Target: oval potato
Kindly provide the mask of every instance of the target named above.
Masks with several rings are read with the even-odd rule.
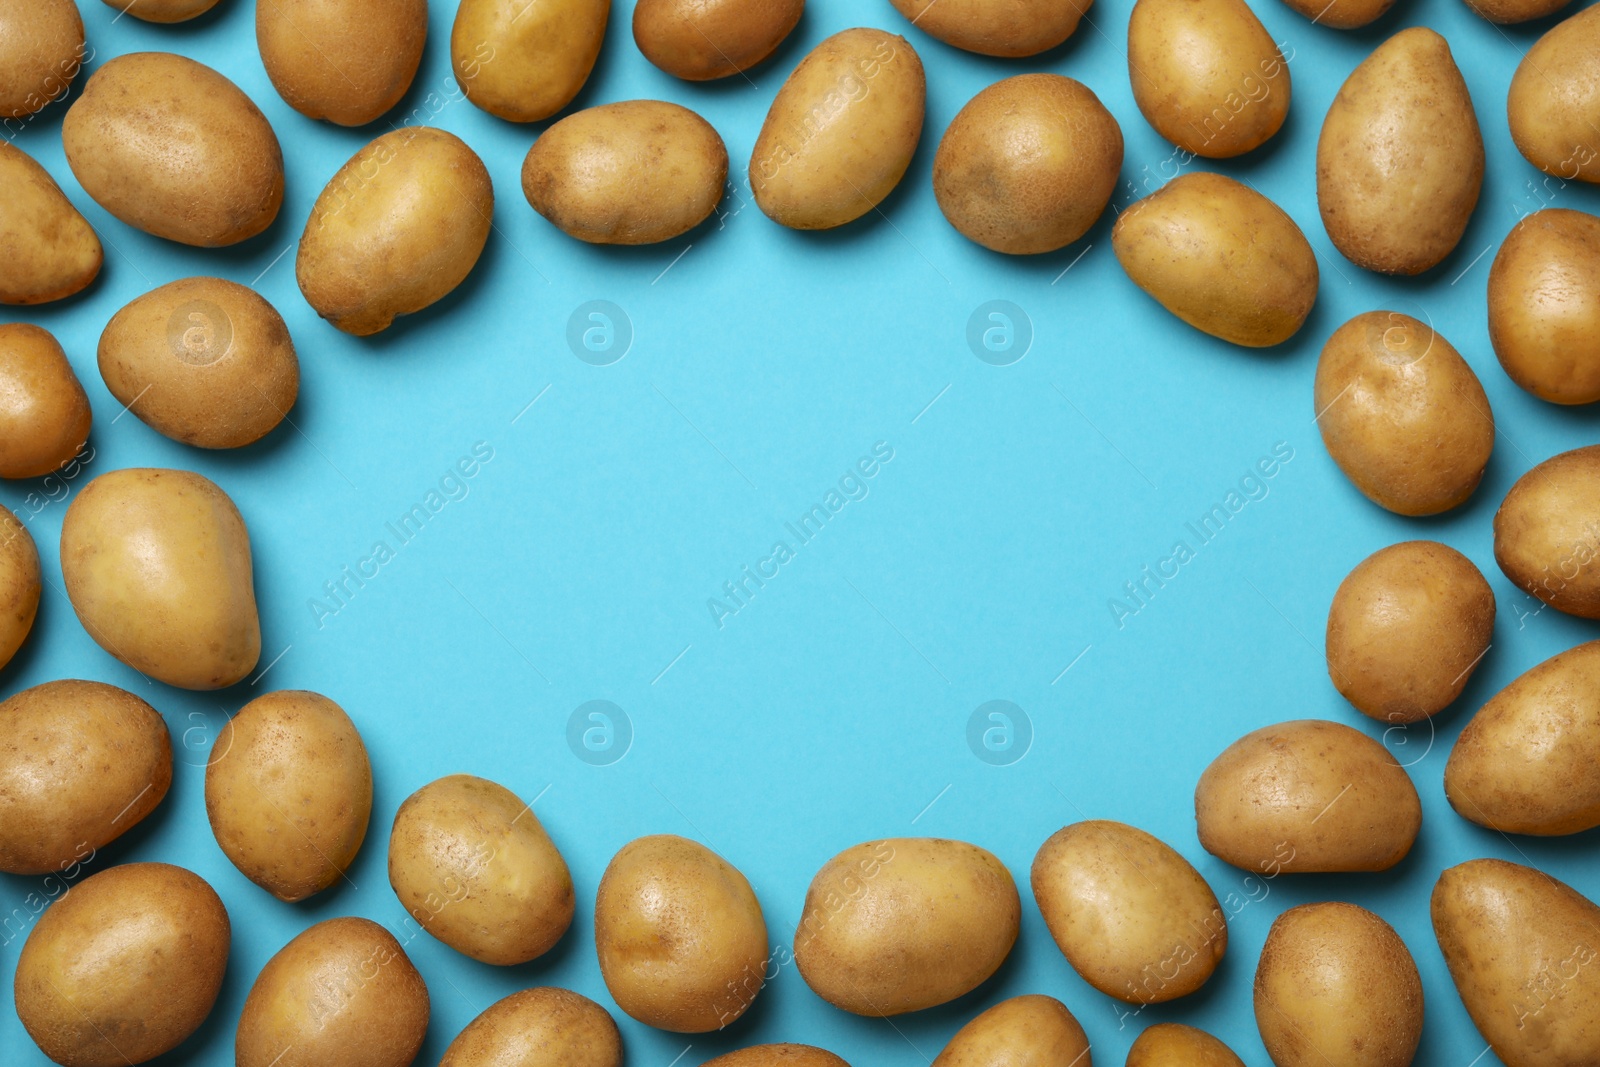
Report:
[[[104,259],[101,243],[92,227],[64,195],[45,169],[27,154],[0,139],[0,196],[9,208],[0,219],[0,304],[31,305],[62,299],[84,290],[98,275]]]
[[[84,25],[74,0],[0,0],[0,118],[18,118],[34,114],[67,94],[86,57]]]
[[[1089,1043],[1083,1028],[1072,1014],[1058,999],[1043,995],[1023,995],[1004,1000],[972,1019],[955,1034],[933,1062],[932,1067],[1052,1067],[1080,1064],[1090,1067]]]
[[[1521,388],[1549,402],[1572,405],[1600,402],[1600,218],[1583,212],[1550,207],[1522,218],[1502,243],[1490,269],[1487,295],[1489,334],[1498,360],[1509,377]]]
[[[753,1046],[727,1053],[706,1062],[702,1067],[849,1067],[848,1063],[836,1055],[826,1050],[812,1046],[797,1044],[782,1043]]]
[[[622,1067],[623,1053],[620,1034],[609,1013],[597,1003],[577,993],[562,988],[542,987],[519,991],[501,999],[479,1014],[448,1046],[438,1067],[573,1067]]]
[[[1536,168],[1561,179],[1600,183],[1600,74],[1593,59],[1600,46],[1600,12],[1591,5],[1557,24],[1529,48],[1512,77],[1507,100],[1507,112],[1512,138],[1519,150]]]
[[[28,530],[9,508],[0,508],[0,669],[9,663],[31,632],[35,620],[41,593],[41,570],[36,547]]]
[[[205,13],[215,7],[219,0],[102,0],[109,6],[124,14],[130,14],[144,21],[161,24],[169,24],[187,21]]]
[[[588,79],[602,48],[612,0],[462,0],[458,7],[450,41],[451,61],[458,83],[469,100],[481,109],[512,122],[534,122],[550,117],[571,103]]]
[[[1494,518],[1494,552],[1501,570],[1520,589],[1563,612],[1586,618],[1600,618],[1600,444],[1562,453],[1539,464],[1520,477],[1507,494]]]
[[[638,0],[634,9],[632,27],[635,42],[646,59],[664,71],[686,81],[704,81],[726,77],[748,70],[767,59],[797,26],[804,11],[805,0]]]
[[[921,30],[953,47],[990,56],[1018,58],[1036,55],[1062,44],[1073,34],[1093,0],[891,0],[897,10]]]
[[[1206,1032],[1193,1027],[1174,1023],[1159,1023],[1146,1028],[1135,1041],[1129,1051],[1125,1067],[1244,1067],[1243,1061],[1223,1042]]]
[[[83,453],[93,418],[89,401],[61,346],[49,332],[30,323],[0,324],[0,478],[21,479],[40,477],[59,470]]]
[[[427,35],[428,0],[262,0],[256,6],[256,39],[264,67],[275,89],[291,107],[310,118],[327,120],[343,126],[360,126],[375,120],[398,103],[410,87],[420,63]]]

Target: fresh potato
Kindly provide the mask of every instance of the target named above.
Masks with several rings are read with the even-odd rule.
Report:
[[[361,126],[378,118],[399,102],[411,85],[419,65],[427,34],[427,0],[259,0],[256,7],[256,36],[262,62],[273,85],[288,104],[304,115],[346,126]]]
[[[637,838],[618,851],[606,868],[595,902],[595,940],[602,976],[614,1000],[629,1016],[656,1028],[683,1033],[703,1033],[720,1029],[745,1013],[761,989],[767,965],[767,932],[760,904],[744,875],[721,857],[699,844],[673,834]]]
[[[458,83],[469,100],[483,110],[509,121],[532,122],[546,119],[566,107],[584,86],[598,57],[608,24],[611,0],[462,0],[458,7],[450,42],[452,63]]]
[[[103,262],[103,250],[94,230],[65,196],[43,167],[21,150],[0,139],[0,198],[9,208],[0,218],[0,248],[6,253],[0,259],[0,304],[29,305],[62,299],[82,291],[97,277]]]
[[[1353,29],[1368,25],[1384,15],[1393,6],[1394,0],[1284,0],[1285,5],[1318,25],[1339,29]]]
[[[1592,6],[1583,9],[1550,29],[1526,52],[1511,81],[1506,104],[1511,136],[1522,154],[1538,169],[1562,179],[1600,182],[1600,77],[1595,75],[1594,56],[1600,48],[1600,11]]]
[[[1226,919],[1211,888],[1186,859],[1159,839],[1135,827],[1108,820],[1091,820],[1064,827],[1045,842],[1034,859],[1030,880],[1036,901],[1054,940],[1078,974],[1102,993],[1135,1004],[1161,1003],[1194,992],[1208,980],[1226,953],[1228,938]]]
[[[85,58],[85,34],[82,20],[74,0],[0,0],[0,118],[18,118],[31,115],[66,95]]]
[[[1525,592],[1566,613],[1592,619],[1600,618],[1600,444],[1563,453],[1544,461],[1523,475],[1507,494],[1494,518],[1494,548],[1496,560],[1507,577]]]
[[[1426,719],[1447,707],[1458,697],[1491,643],[1496,606],[1491,588],[1471,561],[1450,547],[1433,541],[1412,541],[1389,546],[1367,557],[1341,582],[1329,610],[1325,645],[1329,676],[1340,693],[1361,712],[1383,723],[1404,724]]]
[[[1060,1001],[1046,995],[1023,995],[1004,1000],[972,1019],[955,1034],[933,1062],[932,1067],[1064,1067],[1080,1064],[1091,1067],[1090,1046],[1082,1026]]]
[[[543,987],[521,990],[498,1001],[476,1017],[448,1047],[438,1067],[622,1067],[623,1053],[620,1034],[608,1011],[587,997],[561,988]]]
[[[53,903],[37,921],[17,959],[15,986],[16,1014],[45,1055],[67,1067],[122,1067],[147,1061],[178,1046],[206,1020],[222,986],[231,940],[230,920],[220,898],[204,880],[186,869],[162,863],[132,863],[110,868],[76,883]]]
[[[1112,231],[1113,250],[1130,278],[1171,312],[1194,328],[1239,345],[1262,348],[1283,342],[1299,330],[1316,300],[1319,278],[1315,254],[1294,221],[1272,201],[1231,178],[1207,172],[1194,172],[1177,177],[1121,213]]]
[[[31,632],[41,594],[41,571],[37,550],[31,535],[23,524],[9,508],[0,507],[0,669],[7,665]]]
[[[721,137],[702,117],[674,103],[637,99],[586,109],[555,123],[531,146],[522,169],[522,188],[531,206],[568,235],[591,243],[629,245],[657,243],[681,235],[710,217],[721,200],[728,170],[728,155]]]
[[[218,0],[102,0],[109,6],[121,12],[151,23],[170,24],[190,20],[210,10],[217,4]],[[264,2],[288,2],[288,0],[264,0]]]
[[[835,1006],[862,1016],[891,1016],[946,1003],[974,989],[992,975],[1010,953],[1020,926],[1020,899],[1009,871],[992,853],[965,842],[928,838],[900,838],[863,843],[841,852],[821,868],[808,889],[803,915],[795,935],[794,956],[802,976],[814,992]]]
[[[1116,187],[1123,156],[1123,140],[1119,124],[1090,89],[1073,79],[1037,72],[1005,79],[980,92],[960,111],[943,136],[934,161],[933,184],[941,210],[956,229],[975,242],[1000,253],[1027,254],[1054,251],[1080,238],[1099,219]]]
[[[92,420],[89,400],[57,340],[47,331],[29,323],[0,324],[0,425],[0,478],[21,479],[40,477],[61,469],[79,455],[87,442]]]
[[[849,1067],[848,1063],[836,1055],[823,1049],[812,1046],[785,1043],[753,1046],[727,1053],[706,1062],[702,1067]]]
[[[1488,21],[1501,24],[1514,24],[1545,17],[1558,11],[1569,4],[1572,0],[1465,0],[1469,8]]]
[[[1194,797],[1200,843],[1210,852],[1236,867],[1273,876],[1282,873],[1377,871],[1395,866],[1410,850],[1422,823],[1420,800],[1406,772],[1382,745],[1350,727],[1328,721],[1298,720],[1253,731],[1229,746],[1202,773]]]
[[[704,81],[726,77],[750,69],[769,57],[797,25],[804,11],[805,0],[639,0],[634,9],[632,28],[635,42],[647,59],[661,70],[687,81]]]
[[[568,867],[533,811],[508,789],[484,779],[458,773],[437,780],[413,793],[396,813],[389,844],[388,867],[390,883],[407,912],[430,934],[459,951],[482,962],[499,965],[522,964],[552,949],[570,925],[576,901]]]
[[[1327,902],[1301,905],[1284,912],[1272,925],[1260,958],[1254,982],[1255,1015],[1263,1042],[1276,1067],[1410,1067],[1422,1035],[1424,1010],[1423,988],[1415,962],[1400,936],[1380,917],[1351,903]]]
[[[1130,1047],[1125,1067],[1244,1067],[1243,1062],[1225,1043],[1202,1030],[1176,1023],[1162,1023],[1147,1027]]]
[[[954,47],[990,56],[1017,58],[1036,55],[1059,45],[1072,35],[1091,5],[1092,0],[891,0],[897,10],[921,30]]]
[[[875,209],[901,181],[919,144],[925,115],[926,80],[920,57],[904,38],[868,28],[854,28],[831,36],[816,47],[795,69],[776,96],[755,144],[748,175],[756,203],[769,218],[793,229],[818,230],[839,227]]]
[[[187,471],[133,468],[113,471],[91,480],[69,505],[62,528],[60,557],[67,593],[84,628],[106,651],[142,673],[180,688],[205,690],[228,687],[244,678],[258,662],[261,644],[248,533],[234,502],[209,479]]]
[[[1330,240],[1346,258],[1366,269],[1389,274],[1416,275],[1436,265],[1458,245],[1477,203],[1484,173],[1484,147],[1468,89],[1444,38],[1422,26],[1401,30],[1378,47],[1348,77],[1328,111],[1318,140],[1316,177],[1319,209]]]
[[[64,118],[62,134],[67,161],[84,190],[107,211],[129,225],[175,242],[202,247],[230,246],[264,231],[277,216],[285,191],[281,146],[265,116],[241,90],[219,72],[182,56],[166,53],[135,53],[114,57],[96,70]]]
[[[1505,239],[1490,268],[1487,303],[1490,340],[1502,367],[1515,383],[1539,398],[1558,404],[1588,404],[1600,400],[1600,218],[1583,212],[1551,207],[1524,217]]]

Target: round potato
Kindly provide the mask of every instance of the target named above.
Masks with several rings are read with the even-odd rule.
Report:
[[[1286,6],[1319,25],[1337,29],[1353,29],[1368,25],[1382,16],[1393,6],[1394,0],[1283,0]]]
[[[10,509],[0,507],[0,669],[7,665],[31,632],[41,594],[41,571],[37,550],[30,533]]]
[[[103,262],[103,249],[92,227],[65,196],[43,167],[21,150],[0,139],[0,198],[9,208],[0,218],[0,247],[6,254],[0,258],[0,304],[31,305],[62,299],[82,291],[97,277]]]
[[[0,478],[21,479],[40,477],[61,469],[78,456],[87,442],[92,420],[89,400],[57,340],[47,331],[29,323],[0,324]]]
[[[1551,28],[1528,50],[1512,77],[1507,100],[1507,113],[1512,138],[1523,155],[1538,169],[1562,179],[1600,182],[1600,81],[1593,59],[1600,46],[1600,11],[1591,5]]]
[[[891,0],[897,10],[921,30],[954,47],[986,55],[1013,58],[1032,56],[1058,46],[1070,37],[1091,5],[1092,0]]]
[[[1600,618],[1600,444],[1562,453],[1539,464],[1518,479],[1504,499],[1494,518],[1494,552],[1501,570],[1520,589],[1563,612],[1591,619]]]
[[[1090,1046],[1082,1026],[1060,1001],[1046,995],[1023,995],[1002,1001],[974,1018],[955,1034],[934,1061],[932,1067],[994,1067],[1001,1064],[1011,1067],[1061,1067],[1082,1063],[1088,1067]]]
[[[623,1053],[620,1035],[613,1019],[603,1007],[583,995],[560,988],[542,987],[518,991],[498,1001],[476,1017],[448,1047],[438,1067],[546,1067],[555,1063],[565,1067],[622,1067]]]
[[[1119,124],[1091,90],[1073,79],[1038,72],[1005,79],[980,92],[956,116],[942,138],[934,161],[933,186],[942,212],[959,232],[986,248],[1012,255],[1055,251],[1082,237],[1101,215],[1115,190],[1123,157],[1123,140]]]
[[[360,126],[375,120],[396,105],[410,87],[420,63],[427,34],[427,0],[260,0],[256,7],[256,37],[264,68],[277,91],[291,107],[310,118],[327,120],[342,126]]]
[[[815,993],[835,1006],[859,1015],[883,1017],[914,1011],[948,1002],[976,988],[1000,968],[1015,942],[1020,924],[1020,899],[1009,871],[992,853],[965,842],[928,838],[899,838],[864,843],[845,850],[826,863],[810,883],[793,951],[802,977]]]
[[[36,113],[66,95],[85,58],[85,33],[81,16],[74,0],[0,0],[0,118],[19,118]]]
[[[1569,4],[1572,0],[1465,0],[1469,8],[1488,21],[1501,24],[1514,24],[1545,17],[1558,11]]]
[[[214,890],[192,871],[162,863],[135,863],[112,867],[77,883],[40,916],[16,962],[15,1009],[26,1030],[47,1057],[67,1067],[116,1067],[148,1061],[176,1047],[206,1020],[220,992],[230,947],[231,929],[227,912]]]
[[[1147,1027],[1134,1042],[1129,1052],[1125,1067],[1244,1067],[1243,1061],[1223,1042],[1202,1030],[1176,1023],[1162,1023]]]
[[[1589,404],[1600,400],[1600,217],[1573,210],[1550,208],[1526,216],[1512,229],[1495,257],[1489,273],[1487,304],[1490,339],[1502,367],[1516,384],[1539,398],[1558,404]]]
[[[648,60],[663,71],[688,81],[704,81],[727,77],[752,68],[770,56],[797,25],[803,13],[805,0],[639,0],[634,9],[632,28],[636,44]]]
[[[817,1047],[798,1044],[783,1043],[753,1046],[727,1053],[706,1062],[702,1067],[849,1067],[848,1063],[833,1053]]]
[[[217,4],[219,0],[102,0],[109,6],[121,12],[151,23],[169,24],[187,21],[207,12]]]
[[[608,24],[611,0],[462,0],[458,7],[450,41],[451,59],[458,84],[472,104],[492,114],[513,122],[538,122],[564,109],[584,86],[598,57]]]

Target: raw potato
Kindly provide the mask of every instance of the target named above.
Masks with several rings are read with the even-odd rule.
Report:
[[[67,161],[85,191],[113,216],[138,229],[180,243],[203,247],[230,246],[264,231],[276,218],[285,192],[281,146],[265,116],[241,90],[215,69],[171,53],[134,53],[111,58],[92,75],[64,118],[62,134]],[[136,10],[149,0],[137,0]]]
[[[683,1034],[716,1031],[743,1015],[761,989],[767,967],[767,931],[759,902],[745,877],[721,857],[698,843],[673,835],[653,835],[634,840],[618,851],[606,868],[595,902],[595,939],[602,977],[620,1009],[650,1026]]]
[[[59,874],[81,863],[142,820],[162,802],[172,781],[172,750],[167,728],[160,714],[138,697],[114,686],[91,681],[60,680],[25,689],[0,703],[0,871],[25,875]]]
[[[188,870],[162,863],[132,863],[110,868],[76,883],[39,917],[18,957],[15,980],[16,1011],[26,1030],[47,1056],[66,1067],[117,1067],[145,1062],[178,1046],[206,1020],[221,989],[231,941],[231,926],[222,902],[206,882]]]
[[[1151,1026],[1142,1032],[1129,1050],[1126,1067],[1244,1067],[1243,1061],[1223,1042],[1202,1030],[1176,1023],[1162,1023]]]
[[[34,114],[66,95],[86,56],[84,25],[74,0],[0,0],[0,118],[18,118]]]
[[[934,1060],[932,1067],[1065,1067],[1082,1063],[1084,1067],[1091,1067],[1090,1046],[1082,1026],[1060,1001],[1046,995],[1024,995],[1005,1000],[978,1015],[959,1030]]]
[[[1420,799],[1406,772],[1382,745],[1348,726],[1328,721],[1298,720],[1256,730],[1228,747],[1202,773],[1194,797],[1200,843],[1212,854],[1239,868],[1272,876],[1282,873],[1377,871],[1393,867],[1409,852],[1422,823]]]
[[[62,299],[82,291],[97,277],[103,262],[103,250],[94,229],[65,196],[43,167],[21,150],[0,139],[0,199],[8,208],[0,218],[0,304],[31,305]]]
[[[217,4],[219,0],[102,0],[110,7],[148,22],[167,24],[182,22],[199,16],[210,10]]]
[[[1567,405],[1600,402],[1600,218],[1578,211],[1550,207],[1522,218],[1505,239],[1490,268],[1487,301],[1490,339],[1503,369],[1521,388],[1546,401]]]
[[[37,550],[30,533],[9,508],[0,508],[0,669],[9,663],[28,636],[34,623],[41,592],[41,571]]]
[[[794,70],[776,96],[757,139],[749,166],[749,181],[757,204],[770,219],[796,230],[822,230],[844,225],[875,209],[899,183],[908,168],[920,140],[925,114],[926,80],[920,57],[904,38],[875,29],[857,28],[840,32],[820,43]]]
[[[531,146],[522,169],[522,188],[531,206],[568,235],[591,243],[637,245],[665,241],[693,229],[712,214],[722,198],[728,170],[728,155],[721,137],[701,116],[674,103],[639,99],[582,110],[554,124]]]
[[[623,1053],[620,1034],[609,1013],[597,1003],[577,993],[560,988],[544,987],[521,990],[501,999],[477,1016],[449,1045],[438,1067],[622,1067]]]
[[[1093,0],[891,0],[897,10],[921,30],[954,47],[986,55],[1013,58],[1032,56],[1060,45],[1072,35]]]
[[[256,11],[256,38],[264,67],[276,90],[291,107],[312,119],[326,119],[342,126],[360,126],[375,120],[396,105],[410,87],[420,63],[427,34],[427,0],[258,0]]]
[[[807,985],[827,1002],[858,1015],[889,1017],[946,1003],[976,988],[992,975],[1010,953],[1020,926],[1020,899],[1008,869],[993,854],[966,842],[929,838],[898,838],[864,843],[845,850],[825,864],[811,882],[794,945],[794,958]]]
[[[407,127],[376,138],[345,164],[319,196],[308,219],[296,259],[296,275],[302,293],[317,313],[345,332],[363,337],[387,329],[396,316],[420,311],[453,291],[471,272],[485,245],[492,224],[493,190],[488,172],[474,151],[451,133],[426,127]]]
[[[224,688],[242,680],[257,664],[261,645],[248,532],[234,503],[219,487],[199,474],[176,470],[133,468],[113,471],[94,478],[70,504],[62,526],[60,558],[66,589],[80,622],[101,647],[139,672],[181,688],[204,690]]]
[[[92,418],[89,400],[57,340],[47,331],[29,323],[0,324],[0,479],[26,479],[44,476],[63,468],[81,453],[88,439]]]
[[[1336,330],[1324,346],[1317,367],[1314,389],[1315,420],[1329,454],[1357,489],[1380,506],[1406,516],[1434,515],[1465,503],[1480,483],[1495,442],[1495,424],[1487,397],[1472,369],[1446,339],[1428,325],[1398,312],[1371,311],[1354,317]]]
[[[450,42],[452,63],[457,81],[468,99],[478,107],[510,122],[532,122],[546,119],[566,107],[583,88],[598,58],[608,23],[611,0],[462,0],[457,11]]]
[[[1514,24],[1548,16],[1568,5],[1572,0],[1465,0],[1469,8],[1488,21],[1501,24]]]
[[[1208,172],[1193,172],[1178,177],[1122,212],[1113,228],[1112,241],[1117,258],[1131,279],[1172,313],[1201,331],[1242,346],[1262,347],[1280,344],[1298,331],[1316,301],[1319,274],[1314,252],[1294,221],[1271,200],[1231,178]]]
[[[824,1049],[806,1045],[784,1043],[753,1046],[727,1053],[705,1063],[701,1067],[851,1067],[848,1063],[838,1056]]]
[[[1492,589],[1470,560],[1446,545],[1430,541],[1409,541],[1379,550],[1358,564],[1340,584],[1329,611],[1326,632],[1326,656],[1329,675],[1336,688],[1358,710],[1382,723],[1405,724],[1428,718],[1454,703],[1489,647],[1496,613]]]
[[[1101,993],[1135,1004],[1161,1003],[1196,991],[1208,980],[1226,953],[1228,938],[1226,919],[1212,889],[1186,859],[1159,839],[1135,827],[1108,820],[1091,820],[1064,827],[1044,843],[1034,859],[1031,875],[1033,894],[1054,940],[1078,974]]]
[[[752,68],[770,56],[797,25],[803,13],[805,0],[639,0],[634,9],[632,28],[634,39],[642,54],[658,68],[683,80],[704,81],[726,77]]]
[[[576,901],[568,866],[532,810],[508,789],[484,779],[458,773],[437,780],[412,794],[396,813],[389,842],[388,869],[390,883],[408,914],[434,937],[476,960],[497,965],[522,964],[552,949],[570,925]]]
[[[1600,11],[1591,5],[1551,28],[1528,50],[1512,78],[1506,102],[1511,135],[1519,150],[1536,168],[1561,179],[1600,182],[1600,76],[1593,59],[1600,48]]]
[[[1382,918],[1353,904],[1330,902],[1301,905],[1284,912],[1273,924],[1261,954],[1254,985],[1255,1015],[1263,1042],[1276,1067],[1410,1067],[1422,1034],[1424,1015],[1423,989],[1415,962],[1401,938]]]
[[[1586,618],[1600,619],[1600,444],[1559,454],[1532,468],[1512,486],[1494,517],[1494,555],[1502,571],[1519,588],[1561,611]]]
[[[1424,26],[1401,30],[1378,47],[1347,78],[1326,115],[1318,142],[1316,176],[1319,210],[1329,238],[1342,254],[1362,268],[1389,274],[1416,275],[1436,265],[1458,245],[1477,203],[1484,175],[1484,147],[1468,90],[1445,39]]]
[[[1318,25],[1339,29],[1353,29],[1368,25],[1384,15],[1393,6],[1394,0],[1284,0],[1285,5]]]
[[[980,92],[960,111],[943,136],[934,161],[933,185],[941,210],[956,230],[981,245],[1006,254],[1030,254],[1054,251],[1081,238],[1102,214],[1117,184],[1124,149],[1120,125],[1089,88],[1072,79],[1052,74],[1027,74],[1005,79]]]

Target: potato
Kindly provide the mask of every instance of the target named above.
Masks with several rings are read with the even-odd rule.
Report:
[[[1228,938],[1226,919],[1212,890],[1200,875],[1179,853],[1148,833],[1117,821],[1091,820],[1067,826],[1048,838],[1035,857],[1030,875],[1034,896],[1054,940],[1078,975],[1102,993],[1135,1004],[1161,1003],[1194,992],[1208,980],[1226,953]]]
[[[479,108],[511,122],[532,122],[546,119],[566,107],[584,86],[598,58],[608,23],[611,0],[463,0],[458,7],[450,42],[451,58],[457,81],[467,98]]]
[[[18,118],[31,115],[66,95],[85,58],[85,33],[81,17],[74,0],[0,0],[0,118]]]
[[[904,38],[868,28],[854,28],[828,37],[803,59],[778,92],[756,141],[749,168],[749,181],[757,205],[771,219],[790,228],[805,230],[831,229],[846,224],[875,209],[901,181],[919,144],[925,113],[926,80],[920,57]]]
[[[1508,376],[1526,391],[1549,402],[1570,405],[1600,402],[1600,218],[1578,211],[1550,207],[1522,218],[1502,243],[1490,269],[1487,296],[1489,333],[1497,357]]]
[[[359,126],[373,121],[396,105],[411,86],[420,62],[427,34],[427,0],[313,0],[290,3],[279,0],[263,0],[256,5],[256,38],[264,67],[276,90],[291,107],[312,119],[324,119],[343,126]]]
[[[1319,25],[1337,29],[1352,29],[1368,25],[1384,15],[1393,6],[1394,0],[1283,0],[1286,6]]]
[[[943,136],[934,161],[933,184],[940,208],[955,229],[982,246],[1004,253],[1027,254],[1054,251],[1081,238],[1102,214],[1116,187],[1123,156],[1123,139],[1118,123],[1093,92],[1079,82],[1053,74],[1026,74],[1002,80],[979,93],[960,111]]]
[[[1400,724],[1416,722],[1442,711],[1458,697],[1491,643],[1495,613],[1494,592],[1472,562],[1450,547],[1433,541],[1412,541],[1389,546],[1365,558],[1341,583],[1330,606],[1325,641],[1328,673],[1336,689],[1361,712],[1383,723]]]
[[[386,929],[364,918],[348,917],[321,921],[298,935],[273,956],[258,975],[245,1000],[235,1039],[235,1067],[410,1067],[425,1038],[430,1012],[428,988],[399,943]]]
[[[620,1034],[609,1013],[597,1003],[577,993],[560,988],[544,987],[521,990],[498,1001],[476,1017],[449,1045],[438,1067],[547,1067],[556,1063],[563,1067],[622,1067],[623,1053]]]
[[[1600,11],[1588,6],[1547,31],[1525,54],[1511,80],[1507,102],[1507,114],[1513,141],[1525,157],[1540,170],[1566,180],[1600,182],[1600,81],[1594,70],[1594,55],[1600,47]]]
[[[767,967],[767,932],[760,904],[745,877],[716,853],[693,841],[674,835],[640,837],[624,846],[608,864],[597,893],[595,908],[595,940],[602,976],[614,1000],[623,1011],[647,1025],[679,1033],[703,1033],[720,1029],[745,1013],[761,989]]]
[[[990,56],[1017,58],[1036,55],[1059,45],[1072,35],[1093,0],[891,0],[897,10],[921,30],[954,47]]]
[[[139,672],[178,687],[201,690],[225,688],[243,679],[258,663],[261,645],[248,532],[234,503],[218,486],[197,473],[132,467],[97,476],[72,500],[63,522],[60,555],[66,590],[81,624],[101,647]]]
[[[207,12],[217,4],[218,0],[102,0],[109,6],[125,14],[129,14],[144,21],[165,24],[187,21]]]
[[[1600,444],[1559,454],[1535,466],[1515,482],[1494,517],[1494,549],[1497,562],[1509,580],[1526,592],[1561,611],[1586,618],[1600,618]]]
[[[47,331],[30,323],[0,324],[0,425],[0,479],[26,479],[40,477],[61,469],[79,455],[88,439],[92,418],[89,400],[57,340]]]
[[[171,53],[135,53],[114,57],[96,70],[64,118],[62,134],[67,161],[84,190],[107,211],[129,225],[175,242],[202,247],[230,246],[264,231],[277,216],[285,192],[282,152],[270,124],[253,102],[221,73],[194,61]]]
[[[1195,792],[1197,830],[1203,848],[1236,867],[1273,876],[1282,873],[1377,871],[1392,867],[1408,854],[1422,823],[1420,800],[1406,772],[1382,745],[1348,726],[1326,721],[1300,719],[1253,731],[1225,749],[1203,772]]]
[[[1444,38],[1426,27],[1412,27],[1395,34],[1373,51],[1347,78],[1327,113],[1318,140],[1316,174],[1319,211],[1330,240],[1345,257],[1362,268],[1389,274],[1416,275],[1436,265],[1458,245],[1477,203],[1484,175],[1484,147],[1468,89]]]
[[[1568,5],[1572,0],[1465,0],[1469,8],[1488,21],[1503,24],[1513,24],[1545,17]]]
[[[435,938],[484,963],[503,965],[521,964],[548,952],[567,930],[575,910],[574,888],[567,865],[529,805],[496,782],[456,773],[418,789],[399,807],[389,841],[388,868],[390,884],[408,913]]]
[[[1172,313],[1195,328],[1238,345],[1260,347],[1275,345],[1294,335],[1308,316],[1317,296],[1319,274],[1314,252],[1293,220],[1272,201],[1231,178],[1207,172],[1194,172],[1179,176],[1122,212],[1112,231],[1113,250],[1130,278]]]
[[[1146,1028],[1135,1041],[1129,1051],[1125,1067],[1244,1067],[1243,1061],[1223,1042],[1206,1032],[1183,1024],[1161,1023]]]
[[[797,25],[804,11],[805,0],[637,0],[632,25],[634,39],[643,56],[663,71],[688,81],[704,81],[726,77],[750,69],[769,57]]]
[[[296,275],[303,295],[316,312],[344,332],[363,337],[387,329],[396,316],[421,310],[446,296],[468,276],[481,254],[492,225],[493,189],[487,170],[472,149],[449,132],[425,127],[406,127],[376,138],[347,162],[325,188],[312,208],[297,252]]]
[[[721,200],[728,170],[728,155],[721,137],[702,117],[685,108],[663,101],[635,100],[585,109],[554,124],[531,146],[522,169],[522,188],[531,206],[568,235],[591,243],[629,245],[656,243],[681,235],[710,217]]]
[[[1020,921],[1020,899],[1009,871],[992,853],[966,842],[929,838],[904,838],[867,842],[845,850],[826,863],[810,883],[793,953],[802,977],[815,993],[835,1006],[862,1016],[891,1016],[946,1003],[978,987],[1001,966],[1016,940]]]
[[[1315,420],[1329,454],[1358,490],[1380,506],[1406,516],[1434,515],[1458,506],[1470,497],[1480,482],[1494,446],[1495,426],[1488,399],[1476,375],[1449,342],[1428,325],[1398,312],[1374,311],[1355,316],[1339,328],[1324,345],[1317,367],[1314,389]]]
[[[1254,984],[1255,1016],[1265,1049],[1278,1067],[1410,1067],[1422,1035],[1424,1010],[1423,988],[1415,962],[1401,938],[1382,918],[1353,904],[1326,901],[1290,908],[1273,923],[1260,957]]]
[[[0,507],[0,668],[8,664],[31,632],[41,594],[41,571],[36,546],[26,528],[9,508]]]
[[[753,1046],[731,1052],[707,1061],[701,1067],[851,1067],[848,1063],[836,1055],[823,1049],[812,1046],[785,1043]]]
[[[133,863],[113,867],[80,881],[51,905],[38,920],[16,960],[15,1000],[18,1019],[46,1056],[68,1067],[115,1067],[146,1062],[178,1046],[206,1020],[221,989],[230,946],[231,924],[220,898],[204,880],[186,869],[162,863]]]
[[[90,224],[73,206],[42,166],[21,150],[0,139],[0,199],[10,208],[0,218],[0,304],[29,305],[62,299],[82,291],[97,277],[104,259],[101,244]]]
[[[1084,1067],[1092,1067],[1089,1042],[1081,1025],[1060,1001],[1046,995],[1023,995],[1004,1000],[972,1019],[955,1034],[933,1062],[932,1067],[1064,1067],[1080,1064]]]

